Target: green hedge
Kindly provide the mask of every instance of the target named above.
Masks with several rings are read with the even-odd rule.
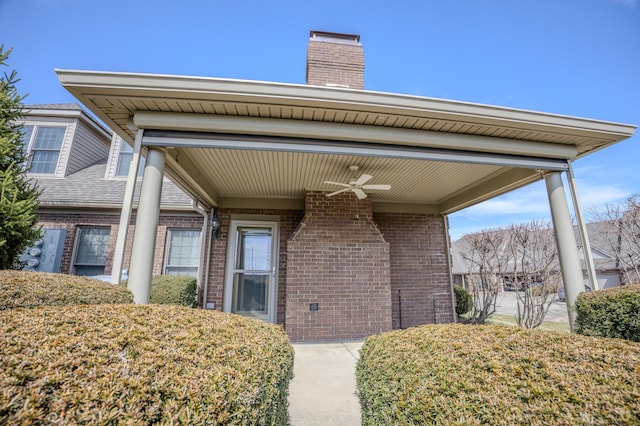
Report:
[[[57,306],[83,304],[113,304],[132,303],[133,295],[125,288],[85,277],[63,274],[7,270],[0,270],[0,310],[11,309],[23,307],[28,308],[40,306]]]
[[[236,315],[165,305],[80,305],[0,311],[0,424],[197,424],[282,425],[288,422],[287,404],[288,388],[293,372],[293,349],[281,327]]]
[[[197,307],[197,283],[196,278],[188,276],[153,276],[150,297],[150,303],[157,304],[169,304],[193,307]]]
[[[576,332],[585,335],[619,338],[640,342],[640,285],[630,285],[580,294],[576,301]]]
[[[472,309],[473,305],[473,299],[471,293],[465,289],[459,286],[454,286],[455,304],[455,310],[457,315],[463,315],[467,313]]]
[[[431,424],[454,425],[507,425],[640,424],[640,344],[616,339],[607,339],[494,325],[476,326],[449,324],[425,326],[391,332],[367,338],[361,350],[356,372],[359,399],[361,404],[363,425],[422,425]]]

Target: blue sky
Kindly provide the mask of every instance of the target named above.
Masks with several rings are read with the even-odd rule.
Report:
[[[74,98],[60,86],[53,69],[61,68],[190,75],[300,83],[304,83],[306,50],[310,29],[360,34],[365,52],[365,87],[370,90],[402,93],[512,107],[640,125],[640,0],[548,0],[332,1],[246,1],[188,0],[179,1],[0,0],[0,43],[14,48],[9,64],[23,80],[17,85],[27,104],[73,102]],[[637,178],[640,135],[574,163],[580,198],[585,210],[623,199],[640,191],[640,182]],[[465,233],[515,222],[548,217],[548,204],[543,183],[537,183],[449,216],[453,239]]]

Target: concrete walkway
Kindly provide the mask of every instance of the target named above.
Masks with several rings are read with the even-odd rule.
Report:
[[[295,351],[294,372],[295,376],[290,385],[289,411],[292,426],[337,425],[360,425],[361,421],[359,401],[355,395],[356,388],[355,379],[355,367],[363,341],[354,342],[299,344],[293,345]]]

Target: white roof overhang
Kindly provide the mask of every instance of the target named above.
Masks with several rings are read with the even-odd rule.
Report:
[[[540,179],[545,170],[566,170],[568,162],[630,137],[636,126],[580,118],[454,101],[386,93],[302,85],[194,77],[63,70],[57,70],[61,83],[88,108],[128,142],[132,143],[136,129],[144,129],[143,145],[168,147],[167,173],[196,199],[211,206],[281,208],[301,208],[305,190],[334,190],[323,181],[348,181],[354,177],[347,167],[352,164],[360,166],[360,171],[375,176],[371,183],[391,184],[391,190],[371,194],[375,210],[449,213]]]

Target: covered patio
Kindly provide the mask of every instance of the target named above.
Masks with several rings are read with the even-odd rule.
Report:
[[[129,284],[137,303],[148,303],[162,179],[166,175],[188,193],[211,224],[211,218],[251,222],[259,209],[262,219],[278,224],[281,245],[283,227],[292,227],[287,235],[293,235],[284,254],[274,246],[271,275],[272,291],[268,296],[269,312],[264,320],[283,323],[288,331],[292,324],[311,320],[313,296],[295,304],[293,296],[314,286],[295,287],[305,279],[292,271],[307,270],[312,262],[294,267],[301,245],[300,232],[324,209],[333,208],[342,212],[334,230],[338,236],[349,221],[365,217],[379,227],[380,240],[357,241],[362,245],[380,244],[380,264],[389,264],[387,270],[361,280],[386,284],[380,294],[389,294],[389,301],[377,294],[371,298],[371,311],[384,304],[378,315],[394,317],[379,330],[403,327],[420,323],[454,321],[446,215],[545,178],[562,268],[568,311],[573,323],[572,307],[584,283],[573,232],[573,225],[561,176],[566,173],[574,202],[579,206],[571,166],[573,161],[632,136],[636,126],[545,113],[446,100],[342,88],[196,77],[70,70],[56,70],[63,86],[134,148],[134,154],[122,211],[112,275],[117,283],[123,266],[127,226],[131,218],[137,165],[142,152],[146,158],[129,270]],[[229,254],[233,249],[232,222],[225,222],[220,230],[204,232],[200,278],[204,306],[231,310],[235,296],[232,283],[234,266]],[[372,191],[361,201],[350,191],[330,198],[338,203],[309,213],[312,207],[338,188],[323,182],[351,182],[363,173],[373,176],[369,183],[390,185],[390,191]],[[438,285],[428,300],[434,317],[411,320],[411,302],[400,295],[409,294],[415,274]],[[394,267],[407,260],[401,249],[407,233],[393,237],[400,216],[407,230],[414,226],[429,252],[412,266]],[[330,255],[313,272],[318,276],[332,268]],[[285,226],[281,214],[297,216]],[[315,244],[331,238],[325,233]],[[215,240],[221,230],[224,241]],[[349,319],[336,317],[334,323]],[[358,166],[357,174],[348,167]]]

